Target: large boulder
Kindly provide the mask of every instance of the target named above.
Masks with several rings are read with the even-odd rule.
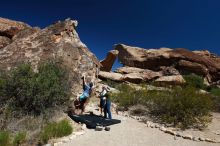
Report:
[[[111,71],[113,65],[118,55],[118,51],[116,50],[113,50],[109,51],[105,59],[101,61],[100,62],[102,66],[101,66],[100,70],[103,71],[107,71],[107,72]]]
[[[0,69],[8,70],[15,67],[19,64],[25,62],[30,62],[35,71],[37,71],[37,67],[40,62],[48,60],[55,60],[61,62],[66,68],[69,72],[69,78],[72,84],[72,89],[73,95],[82,90],[81,83],[81,76],[86,75],[88,80],[96,80],[97,70],[100,66],[99,60],[95,56],[94,54],[90,52],[86,45],[81,42],[79,37],[76,31],[77,21],[67,19],[64,21],[60,21],[43,29],[37,28],[27,27],[21,23],[16,24],[12,23],[10,24],[14,26],[18,25],[20,30],[17,34],[11,33],[7,34],[14,35],[11,43],[0,50]],[[5,30],[10,30],[11,26],[7,28],[5,25]],[[11,22],[9,19],[7,22]],[[0,33],[2,30],[0,28]]]
[[[198,51],[194,52],[184,49],[172,49],[168,48],[154,49],[144,49],[136,47],[127,46],[122,44],[115,45],[115,49],[119,51],[118,58],[119,56],[119,61],[125,66],[140,68],[145,69],[149,69],[155,71],[159,71],[162,66],[169,67],[173,67],[179,71],[181,73],[194,73],[200,75],[201,75],[207,78],[209,82],[215,82],[219,80],[220,80],[220,57],[217,56],[210,53],[206,51]]]

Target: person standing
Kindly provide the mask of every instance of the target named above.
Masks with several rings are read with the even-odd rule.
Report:
[[[109,93],[106,93],[104,98],[105,102],[104,111],[104,118],[107,118],[107,114],[108,115],[108,119],[112,119],[111,108],[111,104],[110,97]]]

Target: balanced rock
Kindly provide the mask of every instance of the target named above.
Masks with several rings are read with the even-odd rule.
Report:
[[[103,71],[107,71],[107,72],[111,71],[113,65],[117,57],[118,53],[118,51],[116,50],[112,50],[110,51],[109,51],[105,59],[101,61],[100,62],[102,66],[101,66],[100,70]]]

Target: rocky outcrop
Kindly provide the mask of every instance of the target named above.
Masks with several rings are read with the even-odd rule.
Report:
[[[115,72],[119,73],[124,74],[124,80],[127,81],[133,82],[137,83],[142,81],[144,82],[151,81],[157,78],[162,76],[162,73],[161,72],[157,72],[146,69],[142,69],[133,67],[120,67],[122,68],[118,68]]]
[[[113,50],[109,51],[105,59],[101,61],[100,62],[102,66],[101,66],[100,70],[103,71],[107,71],[107,72],[111,71],[113,65],[118,55],[118,51],[116,50]]]
[[[0,17],[0,36],[4,36],[10,38],[11,38],[15,35],[20,31],[25,29],[26,28],[30,27],[30,26],[22,22],[15,21],[3,18]]]
[[[13,36],[11,43],[7,45],[0,49],[0,68],[6,70],[15,67],[19,64],[25,62],[30,62],[34,69],[36,70],[39,62],[49,60],[55,60],[60,62],[68,69],[72,86],[72,90],[74,94],[75,94],[83,89],[80,85],[81,81],[81,75],[86,75],[88,80],[94,80],[97,72],[97,70],[100,66],[99,60],[95,56],[94,54],[90,52],[86,45],[81,42],[76,30],[77,25],[77,21],[67,19],[64,21],[60,21],[43,29],[31,27],[23,23],[13,21],[5,19],[0,19],[0,35],[11,37]],[[7,25],[2,25],[2,22],[7,23]],[[17,31],[11,31],[15,29]]]
[[[124,81],[123,80],[123,75],[119,73],[110,72],[100,71],[99,74],[99,78],[106,80],[107,79],[112,80],[118,82]]]
[[[99,76],[100,78],[105,80],[107,79],[119,82],[125,82],[125,81],[134,83],[138,83],[151,81],[161,76],[162,76],[162,74],[158,72],[154,72],[149,70],[146,70],[138,72],[139,71],[133,72],[129,72],[133,70],[139,70],[137,69],[128,67],[122,67],[117,70],[115,74],[115,72],[108,72],[100,71]],[[141,68],[140,70],[142,70]],[[126,69],[127,68],[127,71]]]
[[[161,67],[173,67],[173,71],[175,72],[168,74],[171,75],[175,75],[189,73],[194,73],[200,75],[201,75],[206,78],[209,82],[209,83],[214,82],[220,80],[220,58],[216,55],[212,54],[207,51],[196,51],[192,52],[188,50],[184,49],[172,49],[168,48],[154,49],[144,49],[136,47],[132,47],[121,44],[115,46],[115,49],[119,51],[118,58],[119,56],[119,61],[125,66],[134,67],[143,69],[147,69],[155,71],[161,71]]]
[[[163,76],[159,78],[154,81],[156,84],[163,85],[161,84],[170,85],[180,85],[184,83],[185,83],[185,81],[183,77],[181,76],[183,75],[174,75],[172,76]]]

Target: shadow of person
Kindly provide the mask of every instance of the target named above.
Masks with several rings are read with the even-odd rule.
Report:
[[[107,119],[101,116],[96,115],[92,114],[76,115],[70,115],[69,113],[69,117],[76,122],[79,123],[79,122],[82,123],[86,124],[86,127],[89,129],[95,129],[97,125],[98,126],[104,126],[102,127],[110,126],[112,125],[121,123],[121,120],[113,119]]]

